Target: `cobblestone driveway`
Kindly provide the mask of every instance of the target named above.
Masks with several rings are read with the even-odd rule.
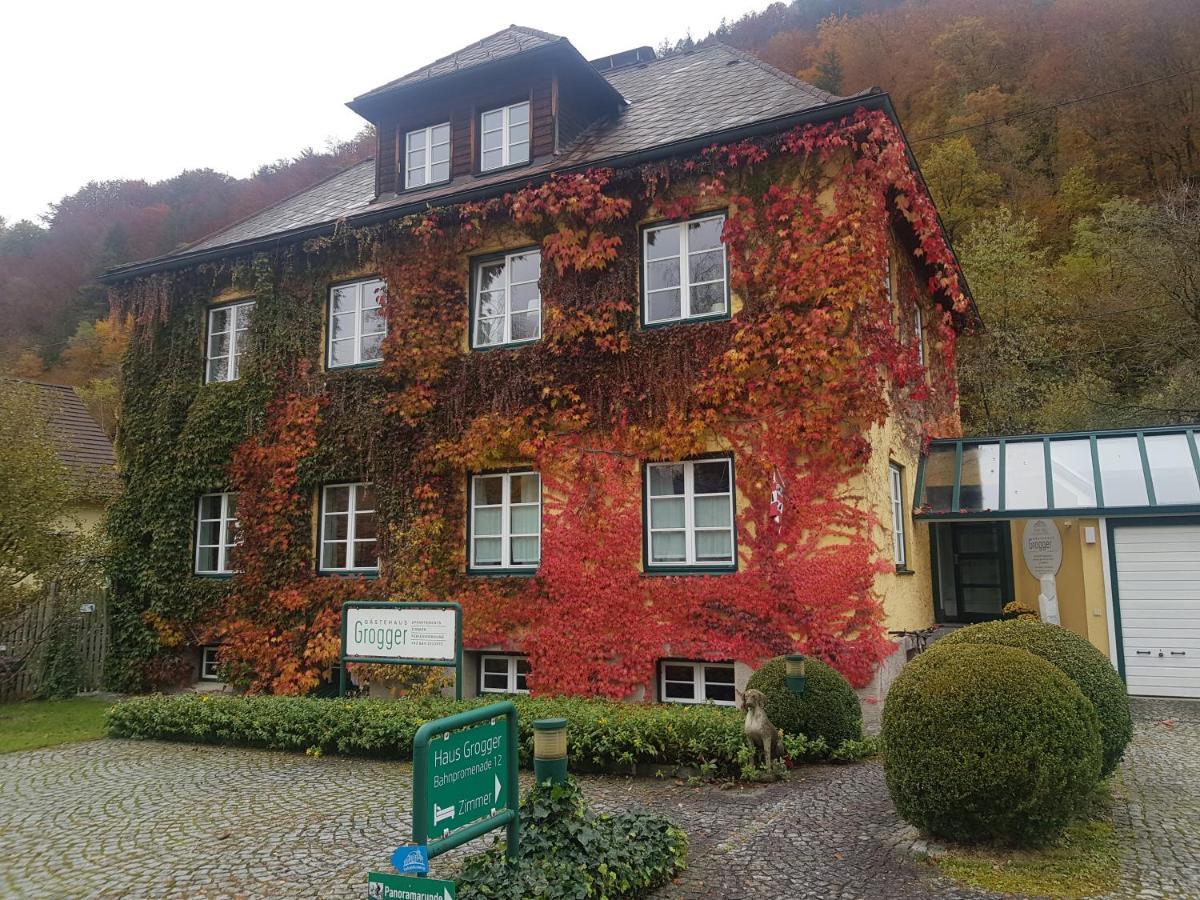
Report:
[[[411,779],[408,765],[157,743],[100,741],[0,756],[0,897],[363,897],[366,870],[386,867],[391,849],[406,837]],[[688,831],[692,845],[689,870],[658,896],[676,898],[968,898],[988,896],[953,886],[904,853],[913,837],[890,808],[878,763],[804,769],[786,784],[727,790],[643,779],[587,778],[585,788],[597,806],[611,810],[646,808],[666,814]],[[1200,897],[1200,704],[1139,701],[1136,742],[1118,787],[1117,821],[1123,832],[1123,897]]]

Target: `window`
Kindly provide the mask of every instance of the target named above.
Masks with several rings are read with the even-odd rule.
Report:
[[[666,702],[697,704],[708,702],[730,706],[735,705],[735,682],[733,665],[692,662],[665,661],[660,664],[661,698]]]
[[[207,361],[205,383],[236,381],[240,377],[241,360],[245,350],[251,315],[255,305],[253,300],[210,309],[208,317]]]
[[[541,301],[539,284],[541,256],[537,249],[478,260],[475,265],[474,290],[474,323],[473,346],[479,348],[521,343],[538,339],[541,334]]]
[[[643,233],[644,323],[653,324],[725,315],[729,312],[725,246],[720,238],[726,217],[722,214],[684,222],[646,228]]]
[[[222,575],[233,573],[230,557],[231,550],[240,542],[236,512],[237,493],[227,493],[204,494],[199,500],[196,539],[196,551],[195,570],[197,574]]]
[[[405,188],[413,188],[448,181],[450,177],[450,123],[445,123],[408,132],[405,141]]]
[[[914,329],[914,337],[916,344],[919,365],[925,366],[925,353],[923,319],[923,313],[919,304],[915,306]]]
[[[481,679],[480,686],[481,692],[506,693],[528,693],[527,680],[530,669],[528,658],[503,655],[483,655],[481,659]]]
[[[376,503],[373,485],[366,483],[328,485],[323,487],[320,568],[324,572],[373,572],[378,570]]]
[[[380,301],[385,285],[379,278],[332,286],[330,293],[327,367],[334,368],[375,363],[382,361],[382,343],[387,329]]]
[[[215,645],[209,645],[202,648],[200,675],[200,680],[211,681],[218,681],[219,677],[217,669],[219,662],[218,653],[220,648]]]
[[[648,568],[664,568],[694,566],[731,568],[735,565],[733,472],[731,458],[688,462],[647,464],[646,469],[646,493],[648,532]]]
[[[471,479],[470,569],[479,571],[496,570],[535,570],[540,560],[540,535],[541,513],[540,476],[532,472],[480,474]]]
[[[889,477],[892,525],[893,552],[896,569],[903,570],[907,568],[903,494],[903,468],[892,462],[889,466]]]
[[[530,157],[530,105],[527,100],[512,105],[484,112],[481,116],[481,146],[480,169],[485,171],[528,162]]]
[[[1003,617],[1003,606],[1014,598],[1010,531],[1008,522],[960,523],[932,523],[930,535],[933,546],[934,583],[937,621],[942,622],[980,622]]]

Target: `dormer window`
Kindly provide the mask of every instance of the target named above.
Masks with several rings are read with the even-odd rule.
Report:
[[[481,147],[480,166],[481,172],[529,162],[530,155],[530,105],[528,101],[518,103],[484,112],[481,116]]]
[[[450,123],[445,123],[407,132],[405,144],[405,188],[409,189],[447,181],[450,177]]]

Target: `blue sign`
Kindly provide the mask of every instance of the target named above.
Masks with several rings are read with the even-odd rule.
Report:
[[[407,874],[428,874],[429,866],[428,849],[427,845],[402,845],[392,854],[391,862],[397,871]]]

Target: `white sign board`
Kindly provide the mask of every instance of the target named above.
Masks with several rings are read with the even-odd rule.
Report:
[[[456,613],[454,609],[432,609],[398,604],[394,607],[347,607],[346,612],[344,656],[349,663],[359,659],[427,660],[454,664],[456,657]]]
[[[1022,548],[1025,564],[1032,575],[1039,580],[1046,576],[1053,576],[1057,574],[1062,562],[1062,541],[1058,530],[1053,521],[1049,519],[1032,519],[1026,523],[1023,534]]]

